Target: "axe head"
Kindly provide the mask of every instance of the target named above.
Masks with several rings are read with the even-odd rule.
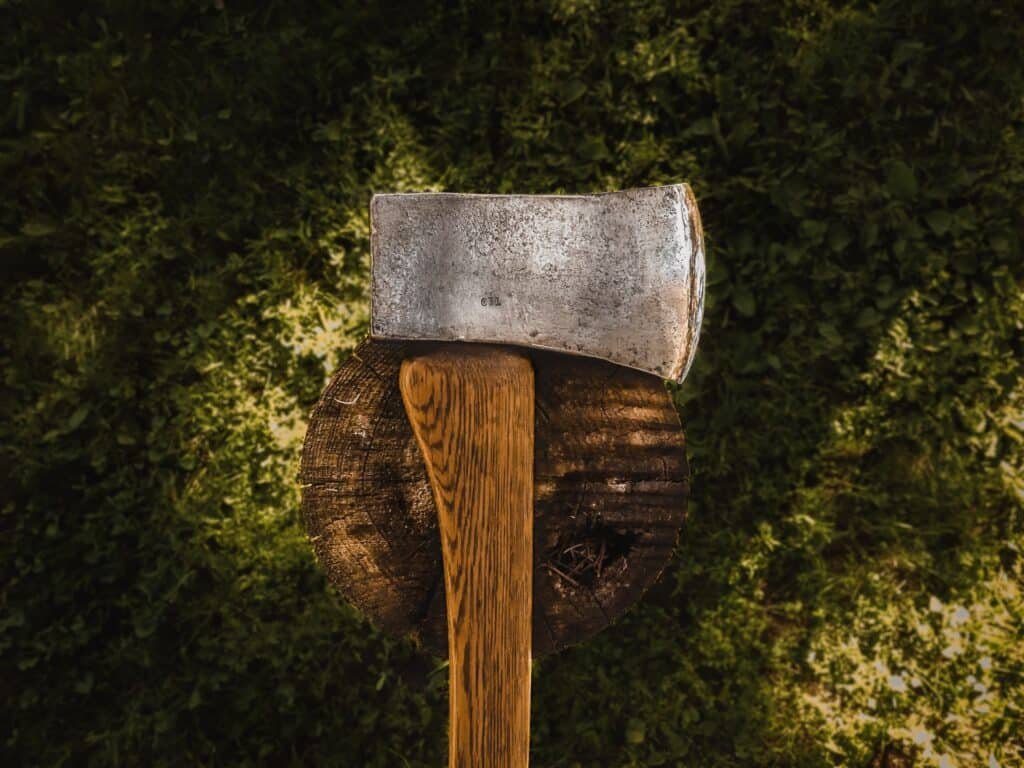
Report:
[[[377,338],[501,343],[548,349],[600,358],[680,382],[685,377],[696,350],[702,316],[705,275],[703,237],[695,199],[687,184],[590,195],[495,195],[428,193],[374,195],[371,203],[372,283],[371,335]]]

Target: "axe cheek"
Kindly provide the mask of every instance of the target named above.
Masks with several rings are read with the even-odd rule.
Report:
[[[429,193],[375,195],[371,203],[372,247],[371,335],[377,338],[504,343],[595,357],[677,381],[684,379],[696,350],[702,315],[705,277],[703,235],[696,202],[687,184],[590,195],[493,195]]]

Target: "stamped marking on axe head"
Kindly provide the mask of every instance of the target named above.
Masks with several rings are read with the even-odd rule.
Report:
[[[702,228],[696,203],[688,184],[589,195],[491,195],[442,193],[376,194],[371,201],[372,245],[371,335],[377,338],[490,342],[543,348],[600,358],[677,381],[684,379],[696,350],[702,316],[705,266]]]

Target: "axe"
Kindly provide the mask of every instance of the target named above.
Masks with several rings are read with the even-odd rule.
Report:
[[[347,430],[359,435],[334,453],[341,465],[356,467],[353,453],[361,451],[361,478],[322,478],[328,431],[337,429],[329,400],[350,407],[372,388],[364,381],[377,377],[384,401],[394,378],[429,486],[440,541],[449,664],[449,768],[526,768],[529,754],[530,676],[535,558],[535,423],[544,406],[534,396],[537,361],[572,355],[584,365],[587,358],[639,372],[636,387],[664,411],[672,407],[654,393],[650,379],[683,380],[696,350],[703,308],[704,252],[699,214],[690,188],[684,184],[594,195],[481,195],[429,193],[375,195],[371,202],[371,343],[396,345],[389,371],[379,357],[350,382],[356,392],[348,399],[338,398],[329,387],[312,418],[303,458],[307,527],[329,572],[349,571],[340,580],[354,586],[372,580],[375,572],[391,586],[406,584],[394,564],[384,569],[375,555],[387,523],[370,517],[370,526],[352,526],[352,513],[323,519],[323,490],[342,495],[346,484],[359,486],[350,499],[391,509],[409,506],[409,498],[378,497],[381,482],[366,483],[368,455],[388,422],[382,405],[372,418],[348,417]],[[402,625],[377,596],[360,600],[386,624]],[[340,559],[322,542],[341,536]],[[644,480],[657,497],[660,479]],[[549,374],[543,392],[558,391]],[[573,576],[555,568],[570,583],[581,586]]]

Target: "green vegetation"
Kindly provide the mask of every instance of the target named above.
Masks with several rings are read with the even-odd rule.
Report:
[[[298,521],[297,461],[307,412],[330,374],[366,330],[367,205],[371,190],[588,191],[689,180],[701,201],[709,247],[709,301],[702,347],[690,379],[675,393],[688,431],[694,478],[691,512],[671,568],[648,598],[599,638],[536,665],[533,764],[543,766],[1021,766],[1024,754],[1024,15],[1000,0],[720,2],[243,3],[217,0],[75,4],[0,0],[0,78],[9,97],[0,102],[1,410],[0,750],[4,765],[245,765],[442,766],[445,757],[446,671],[407,642],[382,637],[325,587]]]

